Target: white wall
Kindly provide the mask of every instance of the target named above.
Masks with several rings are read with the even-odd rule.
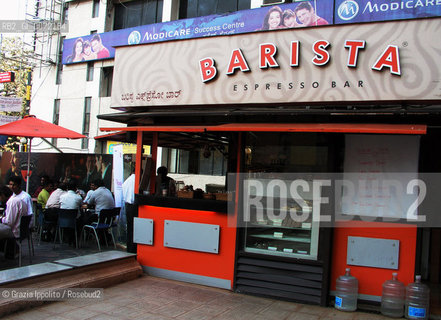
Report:
[[[113,60],[94,62],[94,76],[91,82],[86,82],[86,73],[87,63],[82,63],[63,66],[62,82],[59,86],[55,84],[56,76],[56,65],[40,65],[33,71],[32,92],[30,112],[41,119],[53,122],[54,99],[61,99],[59,125],[81,133],[83,123],[84,97],[92,97],[91,115],[89,133],[89,149],[81,149],[81,140],[75,140],[59,139],[56,146],[64,152],[94,153],[96,142],[94,137],[106,133],[98,131],[100,127],[123,127],[124,124],[100,120],[95,117],[99,114],[119,112],[110,108],[110,97],[99,97],[99,91],[101,75],[101,68],[113,65]],[[112,15],[109,15],[106,28],[107,1],[100,1],[99,16],[92,19],[92,0],[67,1],[69,8],[68,13],[69,33],[62,34],[67,39],[87,35],[94,29],[99,33],[105,32],[112,24]],[[164,0],[163,9],[163,21],[177,20],[179,8],[179,0]],[[37,152],[58,152],[39,139],[34,139],[32,145],[33,150]],[[54,36],[51,45],[51,60],[56,61],[58,38]],[[251,8],[260,7],[262,0],[251,0]],[[189,184],[197,185],[197,181]]]
[[[92,97],[91,114],[89,133],[89,149],[81,149],[81,140],[58,139],[56,146],[64,152],[72,152],[93,153],[95,148],[95,136],[104,134],[98,130],[102,126],[123,126],[119,124],[105,121],[100,121],[95,117],[99,114],[117,112],[110,108],[110,97],[99,97],[99,91],[101,75],[101,68],[114,65],[112,61],[99,61],[94,63],[94,72],[93,81],[86,81],[87,64],[83,63],[63,66],[62,81],[60,85],[56,85],[56,65],[46,66],[42,65],[34,70],[33,77],[30,113],[41,119],[53,122],[54,99],[60,99],[60,108],[59,125],[80,133],[82,132],[85,97]],[[106,1],[100,1],[99,16],[92,19],[92,7],[93,1],[88,1],[70,1],[68,13],[69,32],[63,35],[67,39],[90,34],[94,29],[99,33],[105,32]],[[33,139],[32,149],[36,152],[58,152],[40,139]],[[51,59],[56,62],[57,44],[57,37],[53,37],[51,45],[52,50]]]

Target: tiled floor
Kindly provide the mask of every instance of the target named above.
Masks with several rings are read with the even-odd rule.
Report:
[[[81,248],[77,249],[73,246],[66,243],[56,243],[55,248],[53,242],[48,242],[42,241],[38,243],[37,235],[34,233],[34,256],[32,256],[32,264],[36,264],[55,261],[56,260],[77,257],[99,252],[96,243],[93,239],[88,242],[83,244]],[[2,251],[0,253],[0,270],[4,270],[18,267],[18,258],[14,259],[4,259]],[[24,240],[23,245],[22,266],[26,266],[30,264],[28,249],[28,244]],[[115,250],[113,246],[108,247],[104,246],[102,248],[103,251],[111,250]],[[117,250],[126,250],[118,245]]]
[[[370,320],[389,319],[378,314],[361,312],[341,312],[334,309],[300,304],[234,293],[230,291],[152,277],[145,275],[140,278],[104,290],[104,297],[100,300],[67,301],[48,303],[4,317],[4,319],[17,320],[49,319],[53,320],[62,319],[103,319],[110,320],[114,319],[191,320],[204,320],[208,319],[227,320],[239,319],[244,320],[302,320],[335,319]]]

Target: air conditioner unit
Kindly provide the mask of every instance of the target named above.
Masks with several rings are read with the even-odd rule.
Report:
[[[269,6],[273,5],[282,4],[287,2],[291,2],[290,1],[282,0],[263,0],[261,5],[262,7],[265,6]]]

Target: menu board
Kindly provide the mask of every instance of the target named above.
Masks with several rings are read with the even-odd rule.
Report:
[[[346,134],[345,146],[344,171],[340,198],[341,202],[340,208],[342,214],[349,215],[403,219],[410,216],[411,205],[417,200],[419,190],[409,187],[418,176],[418,161],[420,137],[407,135],[366,135]]]

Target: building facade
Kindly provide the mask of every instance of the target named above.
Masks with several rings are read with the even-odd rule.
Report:
[[[97,127],[80,119],[75,130],[98,135],[98,127],[117,134],[99,138],[137,142],[136,184],[139,219],[135,221],[135,239],[138,244],[138,259],[147,273],[245,292],[304,302],[326,305],[335,291],[335,280],[349,265],[360,282],[360,298],[379,302],[382,284],[396,270],[404,283],[411,283],[417,273],[438,286],[440,272],[437,208],[437,185],[441,167],[438,162],[436,143],[440,137],[441,70],[438,63],[441,43],[437,35],[441,22],[440,5],[435,2],[423,2],[324,1],[316,0],[259,7],[263,3],[248,2],[250,10],[244,10],[242,1],[229,2],[236,10],[226,9],[222,0],[207,8],[202,1],[161,2],[161,22],[139,26],[124,14],[135,8],[124,2],[108,14],[114,14],[113,27],[98,35],[77,33],[65,41],[61,59],[68,86],[62,84],[59,119],[73,124],[74,110],[89,110],[91,120],[98,114]],[[189,190],[169,198],[170,191],[157,189],[154,168],[161,163],[157,147],[184,150],[169,157],[184,168],[180,173],[200,173],[200,163],[191,156],[194,150],[202,150],[204,158],[219,155],[225,181],[217,193],[207,183],[204,190]],[[79,54],[87,41],[102,44],[94,46],[91,58]],[[152,145],[152,158],[142,159],[142,145]],[[110,97],[103,97],[104,85],[112,76]],[[93,62],[94,80],[87,84],[87,68]],[[142,14],[144,2],[133,2]],[[90,109],[86,108],[87,97],[91,97]],[[295,213],[300,213],[304,220],[296,219]],[[149,18],[141,14],[136,21]],[[95,82],[97,70],[102,75]]]
[[[40,118],[84,134],[89,137],[80,141],[70,141],[63,139],[53,142],[56,147],[65,152],[79,152],[84,153],[105,152],[106,144],[97,144],[94,137],[100,135],[99,127],[109,125],[107,121],[96,119],[98,114],[115,112],[111,108],[110,98],[111,94],[114,59],[67,65],[62,65],[63,40],[98,33],[96,34],[143,25],[180,19],[180,17],[187,18],[252,8],[260,6],[262,1],[231,1],[221,5],[222,1],[213,1],[205,4],[201,1],[156,0],[152,1],[96,1],[44,0],[35,2],[28,1],[28,11],[39,12],[35,15],[45,19],[68,21],[68,32],[62,31],[55,35],[45,35],[46,38],[39,37],[36,46],[36,53],[41,53],[41,60],[49,63],[41,63],[37,65],[33,74],[32,81],[33,87],[30,113]],[[37,138],[33,144],[34,151],[49,152],[56,152],[54,148]]]

